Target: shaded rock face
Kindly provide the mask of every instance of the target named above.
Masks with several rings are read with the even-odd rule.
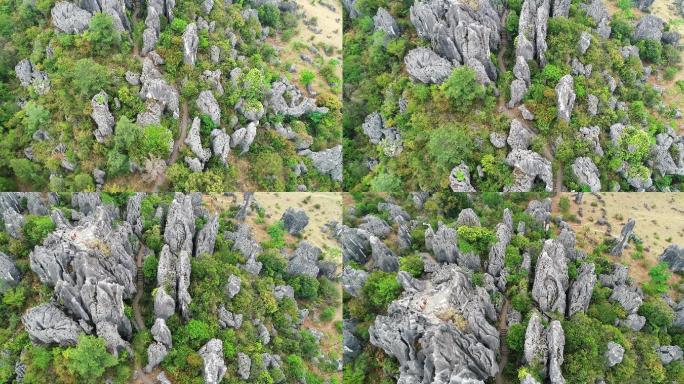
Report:
[[[136,270],[130,239],[133,233],[129,223],[123,222],[115,228],[112,223],[114,218],[106,208],[98,205],[74,227],[63,225],[47,236],[42,245],[36,246],[29,256],[32,271],[40,278],[41,282],[54,287],[54,303],[51,308],[41,307],[32,313],[39,317],[49,313],[57,319],[61,325],[54,324],[49,327],[69,327],[66,318],[77,321],[84,332],[95,333],[104,339],[110,352],[116,353],[123,349],[130,350],[130,345],[123,339],[129,339],[131,335],[131,325],[123,310],[123,300],[131,298],[136,292],[135,282]],[[28,314],[24,317],[25,325],[32,339],[44,343],[56,342],[62,344],[58,336],[51,337],[44,332],[52,332],[41,325],[27,324],[37,320]],[[32,330],[36,330],[36,334],[31,334]]]
[[[544,158],[537,153],[530,150],[522,150],[514,149],[507,155],[506,162],[509,166],[515,167],[513,173],[514,179],[513,185],[504,187],[504,192],[529,192],[536,178],[540,178],[545,184],[546,191],[553,191],[553,180],[552,169],[550,161]]]
[[[293,235],[299,234],[309,223],[309,219],[304,210],[298,209],[290,207],[283,214],[281,221],[283,222],[285,230],[289,233]]]
[[[179,119],[179,96],[178,92],[174,87],[170,85],[161,77],[161,73],[157,70],[154,64],[147,56],[143,61],[143,71],[140,79],[142,86],[139,95],[143,100],[157,101],[151,105],[147,105],[148,111],[138,115],[138,119],[139,123],[142,115],[149,113],[156,116],[156,120],[151,123],[158,123],[161,113],[165,110],[172,113],[175,119]]]
[[[390,157],[397,157],[403,150],[403,145],[401,135],[397,129],[392,127],[385,128],[382,116],[376,111],[367,116],[362,126],[363,131],[369,139],[372,144],[380,144],[385,154]]]
[[[375,28],[376,32],[378,30],[384,31],[387,36],[391,38],[398,37],[400,34],[400,30],[398,24],[388,11],[384,7],[379,7],[376,14],[373,18]]]
[[[684,270],[684,249],[675,244],[672,244],[668,246],[660,257],[659,260],[667,263],[672,271],[676,272],[680,272]]]
[[[621,345],[616,343],[610,340],[607,345],[607,349],[605,354],[607,361],[608,367],[612,367],[622,362],[625,350]]]
[[[378,316],[369,330],[370,342],[398,359],[399,367],[399,383],[428,383],[449,382],[458,383],[468,381],[484,380],[495,375],[499,369],[496,359],[500,341],[498,331],[488,321],[495,321],[496,313],[487,293],[482,287],[472,287],[466,271],[454,265],[441,267],[433,273],[431,279],[425,281],[422,290],[405,291],[401,298],[392,303],[389,307],[387,316]],[[456,327],[455,321],[463,322],[465,327]]]
[[[529,320],[525,335],[524,348],[524,359],[527,364],[539,364],[542,368],[542,372],[546,372],[550,383],[559,384],[566,382],[562,375],[562,370],[564,347],[565,342],[564,333],[560,321],[556,320],[551,321],[548,328],[545,329],[542,323],[540,314],[535,311]]]
[[[569,285],[568,271],[564,248],[561,243],[555,240],[546,240],[537,261],[534,281],[532,289],[532,297],[538,304],[541,311],[545,314],[549,315],[555,312],[563,314],[566,309],[566,291]]]
[[[320,172],[328,175],[335,181],[342,182],[342,173],[343,169],[342,156],[342,145],[337,145],[337,146],[324,150],[318,152],[314,152],[308,149],[300,152],[299,155],[305,155],[311,159],[314,167]]]
[[[489,58],[493,51],[498,49],[500,37],[499,31],[500,25],[500,18],[492,3],[487,0],[481,0],[474,3],[462,1],[431,0],[426,2],[417,1],[410,9],[410,18],[419,36],[429,40],[435,52],[454,66],[461,65],[466,65],[474,69],[480,82],[487,83],[496,80],[497,76],[496,68]]]
[[[358,355],[361,351],[363,347],[361,343],[358,339],[354,334],[354,326],[353,322],[345,319],[343,323],[343,357],[345,362],[349,362]]]
[[[97,12],[105,13],[112,17],[113,25],[117,30],[121,31],[130,29],[130,23],[126,14],[126,4],[124,0],[80,0],[78,2],[82,8],[94,15]]]
[[[242,149],[240,155],[247,153],[256,136],[257,130],[257,122],[252,121],[245,127],[239,129],[234,132],[233,133],[230,138],[230,146],[234,148],[239,147]]]
[[[51,11],[52,21],[53,24],[59,31],[67,33],[79,33],[87,29],[88,29],[92,14],[89,12],[69,2],[62,1],[55,4]]]
[[[427,48],[420,47],[411,50],[404,58],[406,69],[412,79],[428,84],[440,84],[452,73],[452,66],[450,62],[440,56],[432,50]]]
[[[651,168],[662,175],[684,175],[684,136],[678,134],[671,128],[666,132],[656,135],[656,145],[651,147],[651,151],[649,163]]]
[[[2,252],[0,252],[0,294],[4,293],[8,289],[6,288],[12,287],[19,283],[21,277],[19,271],[14,264],[13,260],[9,256]]]
[[[643,302],[643,299],[638,289],[625,285],[619,285],[613,289],[613,292],[609,298],[611,301],[615,301],[619,303],[627,313],[632,314],[636,314],[639,308]]]
[[[602,0],[593,0],[588,3],[581,3],[580,5],[586,12],[586,14],[596,22],[597,26],[595,30],[598,35],[606,39],[610,36],[611,28],[609,24],[610,20],[609,14]]]
[[[384,238],[390,234],[391,228],[385,221],[378,217],[373,215],[368,214],[362,218],[362,222],[358,227],[380,238]]]
[[[94,132],[96,139],[99,143],[103,143],[107,137],[108,137],[112,134],[115,121],[114,116],[110,113],[108,105],[108,96],[106,92],[102,91],[92,98],[91,103],[92,108],[91,117],[95,121],[97,128]]]
[[[525,150],[530,146],[531,142],[535,135],[534,133],[525,127],[521,121],[517,119],[513,119],[511,122],[509,133],[507,140],[508,145],[514,150],[517,149]]]
[[[595,269],[593,264],[587,263],[583,263],[578,270],[578,277],[573,281],[568,294],[568,318],[579,312],[585,312],[588,308],[590,303],[594,285],[595,285],[597,279],[594,271]]]
[[[371,247],[371,258],[374,268],[387,272],[393,272],[398,270],[399,266],[399,262],[397,257],[391,249],[375,236],[371,235],[369,239]]]
[[[226,165],[228,164],[228,157],[230,153],[230,136],[224,130],[220,129],[214,129],[211,133],[212,151],[214,156],[218,157],[223,164]]]
[[[217,384],[221,382],[227,370],[223,356],[223,344],[221,340],[217,339],[211,339],[197,352],[203,358],[203,376],[205,384]]]
[[[569,122],[573,109],[576,96],[574,90],[574,82],[571,75],[565,75],[560,80],[555,89],[556,93],[557,109],[558,118],[562,119]]]
[[[473,209],[467,208],[460,211],[457,218],[456,223],[457,226],[463,226],[461,225],[469,226],[473,226],[477,227],[481,226],[479,218]]]
[[[600,177],[598,169],[590,157],[580,157],[575,159],[571,167],[575,176],[580,184],[588,186],[591,192],[597,192],[601,191],[601,186]]]

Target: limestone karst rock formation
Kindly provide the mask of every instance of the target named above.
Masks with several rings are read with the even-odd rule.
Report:
[[[410,8],[410,19],[416,29],[418,36],[429,40],[435,53],[449,62],[452,66],[467,65],[475,71],[477,79],[482,83],[489,83],[497,79],[497,69],[490,59],[492,52],[498,50],[500,39],[500,16],[494,4],[487,0],[482,0],[472,3],[461,1],[430,0],[425,2],[417,1]],[[424,58],[421,62],[427,62]]]
[[[532,298],[538,305],[540,310],[545,314],[549,315],[554,312],[564,314],[566,309],[566,292],[569,286],[568,268],[564,249],[560,242],[553,240],[546,240],[536,263],[534,282],[532,289]]]
[[[489,322],[496,320],[496,312],[484,288],[472,286],[466,272],[458,266],[450,265],[438,268],[429,280],[425,280],[421,290],[407,291],[389,306],[387,316],[377,316],[373,325],[369,328],[370,342],[398,360],[399,366],[399,382],[421,382],[426,383],[441,382],[439,378],[453,382],[474,382],[494,376],[499,370],[496,356],[500,343],[498,330]],[[451,320],[459,318],[466,323],[466,328],[456,327]]]
[[[97,126],[94,132],[97,142],[103,143],[107,137],[109,137],[113,132],[114,123],[115,123],[114,117],[109,110],[109,104],[108,106],[109,97],[106,92],[102,91],[101,92],[92,97],[91,103],[92,109],[91,116]]]
[[[51,11],[52,21],[53,24],[59,31],[67,33],[80,33],[88,28],[92,14],[72,3],[64,1],[60,1],[55,4]]]

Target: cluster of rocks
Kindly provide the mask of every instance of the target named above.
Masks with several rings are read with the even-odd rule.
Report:
[[[38,95],[45,95],[50,89],[50,81],[46,72],[38,70],[32,62],[28,59],[22,59],[15,67],[15,75],[19,80],[22,87],[26,88],[32,86]]]
[[[145,21],[145,28],[143,32],[143,42],[142,55],[146,55],[155,49],[157,44],[160,32],[160,17],[165,16],[170,23],[173,19],[173,10],[175,6],[175,0],[154,0],[152,1],[147,1],[147,15]]]
[[[107,14],[112,18],[114,28],[119,31],[130,30],[131,26],[130,22],[127,16],[127,6],[128,2],[116,0],[93,0],[91,1],[80,1],[79,6],[70,2],[63,1],[57,2],[51,11],[52,21],[53,25],[60,31],[66,33],[79,33],[87,29],[90,23],[92,16],[99,12]],[[170,3],[175,3],[175,0],[169,0]]]
[[[565,342],[564,332],[560,321],[556,320],[552,320],[548,327],[544,327],[541,315],[535,311],[531,316],[525,333],[524,350],[524,359],[527,364],[538,364],[541,368],[542,372],[552,384],[560,384],[565,383],[562,373],[561,367],[564,360],[564,355],[563,357]]]
[[[401,135],[397,129],[393,127],[386,128],[382,116],[377,111],[367,115],[362,126],[363,132],[369,139],[370,143],[381,146],[384,154],[389,157],[395,157],[401,154],[403,150],[402,139]]]
[[[22,321],[32,341],[41,344],[58,344],[63,346],[75,344],[80,333],[95,334],[104,339],[108,350],[115,354],[123,350],[130,351],[131,323],[124,313],[123,300],[131,298],[135,293],[136,266],[133,257],[132,228],[129,222],[123,222],[115,226],[114,221],[119,219],[118,207],[103,205],[96,193],[78,193],[73,195],[72,202],[74,213],[71,220],[67,219],[60,210],[52,210],[52,217],[57,229],[45,238],[42,245],[36,246],[29,256],[31,269],[39,278],[41,282],[54,288],[53,300],[30,309],[22,316]]]
[[[526,192],[531,190],[534,183],[535,179],[539,178],[544,182],[546,191],[553,191],[553,178],[551,162],[532,150],[524,149],[515,149],[508,153],[505,161],[509,166],[513,167],[513,184],[504,188],[504,192]]]
[[[424,82],[440,83],[449,75],[455,66],[466,65],[475,70],[477,79],[485,85],[497,79],[497,69],[490,59],[493,50],[498,50],[500,39],[500,17],[496,5],[488,0],[483,0],[473,3],[462,1],[430,0],[425,2],[420,1],[413,4],[410,10],[410,18],[419,36],[430,41],[432,48],[417,48],[409,52],[405,58],[406,68],[412,78]]]
[[[154,124],[159,124],[161,121],[161,116],[164,111],[170,112],[175,119],[179,119],[179,94],[175,87],[167,83],[163,78],[161,72],[157,69],[156,64],[160,64],[164,62],[159,56],[151,52],[143,60],[142,72],[140,76],[127,76],[128,81],[133,85],[142,84],[139,95],[145,102],[146,110],[137,115],[137,124],[144,126]]]

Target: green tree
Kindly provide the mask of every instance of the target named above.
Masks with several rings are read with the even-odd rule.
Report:
[[[424,263],[423,259],[418,255],[411,255],[400,258],[399,262],[400,266],[400,270],[407,272],[414,277],[419,277],[423,274]]]
[[[71,77],[76,90],[84,97],[90,97],[101,90],[108,88],[111,83],[111,77],[106,67],[89,58],[82,58],[75,63],[71,71]]]
[[[86,36],[93,46],[93,50],[96,54],[103,55],[114,46],[118,46],[120,39],[119,32],[115,29],[112,17],[108,14],[101,12],[97,12],[91,19],[88,32]]]
[[[655,266],[650,269],[648,273],[650,277],[651,281],[644,285],[644,292],[651,294],[662,294],[667,292],[669,288],[668,281],[671,275],[668,264],[665,262],[661,262]]]
[[[149,280],[155,280],[157,275],[158,259],[153,255],[149,255],[144,259],[142,271],[145,278]]]
[[[23,234],[31,249],[36,245],[41,244],[44,238],[50,233],[55,230],[56,227],[50,216],[45,216],[27,215],[23,228]]]
[[[671,307],[662,299],[658,297],[651,297],[642,304],[638,311],[639,314],[646,317],[647,323],[653,330],[665,329],[671,326],[674,319],[674,313]]]
[[[50,114],[48,110],[43,107],[32,100],[28,101],[24,107],[24,122],[26,126],[27,130],[27,135],[29,136],[36,132],[40,128],[46,126],[50,120]]]
[[[397,193],[401,191],[401,179],[394,175],[382,172],[376,175],[372,180],[370,184],[370,190],[373,192],[378,192]]]
[[[522,352],[524,348],[524,344],[526,328],[523,324],[517,323],[519,324],[514,324],[509,327],[506,337],[506,342],[510,349],[517,352]]]
[[[315,78],[315,74],[312,71],[308,70],[303,70],[300,75],[300,80],[303,85],[308,86],[312,83]]]
[[[279,8],[273,4],[262,4],[258,9],[259,21],[264,25],[276,28],[280,27],[281,21],[280,19],[281,15]]]
[[[448,173],[455,166],[469,158],[473,148],[471,135],[466,127],[455,124],[449,124],[438,128],[432,131],[429,136],[429,140],[427,146],[427,151],[436,166],[444,172]]]
[[[399,297],[401,290],[401,286],[397,281],[395,273],[380,271],[374,271],[369,276],[363,288],[363,292],[368,302],[376,308],[384,311],[390,303]]]
[[[301,275],[294,278],[289,281],[290,285],[294,288],[295,297],[302,299],[309,300],[313,300],[318,297],[319,281],[314,277]]]
[[[481,254],[482,254],[488,251],[489,247],[496,239],[494,234],[490,229],[483,227],[465,226],[461,226],[457,228],[459,247],[461,251],[466,252],[472,249]]]
[[[445,96],[452,102],[452,106],[459,112],[468,112],[476,100],[483,99],[486,93],[485,87],[477,80],[475,71],[471,68],[467,66],[461,66],[456,68],[440,87]]]
[[[82,334],[78,339],[78,344],[74,347],[66,349],[62,354],[66,361],[66,367],[71,373],[79,378],[79,382],[86,383],[102,383],[101,379],[108,368],[113,367],[117,364],[117,359],[107,352],[104,340],[98,337]]]

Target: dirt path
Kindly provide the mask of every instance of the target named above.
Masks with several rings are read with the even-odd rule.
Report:
[[[495,378],[497,384],[504,384],[505,382],[503,375],[503,373],[508,361],[509,350],[507,345],[506,338],[508,329],[507,322],[507,318],[509,302],[507,298],[505,300],[500,313],[499,314],[498,329],[500,336],[499,364],[499,371]]]
[[[134,323],[138,331],[145,331],[146,327],[141,313],[139,302],[144,292],[144,278],[142,270],[143,260],[145,249],[144,245],[141,245],[136,258],[137,275],[136,282],[136,294],[133,300],[132,305],[133,310],[134,314]]]

